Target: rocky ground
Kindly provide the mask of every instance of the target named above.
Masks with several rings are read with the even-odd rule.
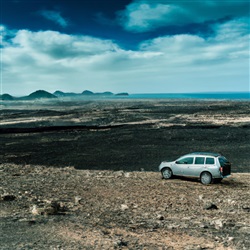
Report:
[[[250,143],[250,102],[223,101],[137,100],[106,101],[102,100],[49,102],[41,100],[34,102],[1,102],[0,119],[0,246],[0,250],[53,249],[188,249],[250,249],[249,233],[250,229],[249,205],[250,167],[249,161]],[[191,151],[203,151],[222,152],[232,163],[232,176],[219,183],[205,186],[196,180],[181,178],[162,180],[157,168],[161,161],[174,159]]]
[[[71,166],[80,169],[140,171],[142,169],[149,171],[155,171],[162,160],[174,160],[180,156],[190,152],[201,151],[219,152],[225,155],[232,163],[234,172],[250,172],[249,162],[250,142],[250,102],[218,101],[142,100],[113,100],[106,101],[99,100],[95,101],[55,102],[25,102],[19,103],[11,102],[5,105],[0,112],[0,158],[2,163],[28,164],[61,167]]]
[[[0,195],[0,214],[1,232],[0,237],[1,249],[191,249],[250,249],[250,219],[249,215],[250,209],[250,174],[234,174],[220,183],[206,186],[195,180],[179,178],[168,180],[163,180],[159,172],[140,172],[77,170],[73,168],[53,168],[46,166],[3,164],[0,167],[0,180],[1,184]]]

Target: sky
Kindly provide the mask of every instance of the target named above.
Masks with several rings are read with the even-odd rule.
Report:
[[[96,92],[110,91],[116,93],[124,92],[133,93],[179,93],[202,92],[250,92],[249,66],[250,30],[250,0],[244,0],[69,0],[0,0],[0,39],[1,57],[0,94],[7,93],[16,96],[27,95],[34,91],[42,89],[52,93],[57,90],[80,93],[85,90]]]

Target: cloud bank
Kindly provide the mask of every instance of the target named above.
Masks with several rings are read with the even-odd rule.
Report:
[[[118,13],[118,19],[125,30],[133,32],[146,32],[158,29],[159,28],[167,26],[179,26],[218,20],[226,18],[236,18],[249,15],[249,1],[245,0],[240,1],[216,0],[202,0],[204,1],[196,0],[179,1],[165,0],[135,0],[125,8],[126,9]]]
[[[237,18],[220,24],[213,24],[214,34],[206,38],[198,35],[184,34],[163,36],[141,42],[136,50],[126,50],[113,41],[89,36],[64,34],[56,31],[51,31],[9,30],[1,25],[2,43],[2,75],[3,91],[15,95],[24,95],[41,88],[51,92],[56,90],[80,92],[85,89],[90,89],[96,92],[110,90],[116,92],[127,91],[131,93],[184,92],[217,91],[249,91],[249,26],[247,18]]]

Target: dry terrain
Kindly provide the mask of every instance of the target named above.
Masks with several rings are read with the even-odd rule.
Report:
[[[169,180],[162,180],[159,172],[140,172],[77,170],[73,168],[53,168],[46,166],[4,164],[0,166],[1,176],[1,197],[0,206],[1,232],[0,237],[1,249],[191,249],[250,249],[249,235],[250,231],[250,200],[250,174],[234,174],[229,178],[222,181],[222,183],[205,186],[194,180],[176,178]]]
[[[250,130],[250,102],[220,101],[146,100],[126,100],[121,100],[43,101],[3,102],[0,111],[0,142],[1,150],[0,155],[2,163],[30,164],[60,167],[72,166],[78,169],[117,170],[135,171],[143,169],[149,171],[156,171],[159,164],[162,160],[174,160],[181,155],[195,151],[209,151],[222,153],[233,163],[233,172],[249,172]]]
[[[46,101],[1,102],[0,119],[0,131],[0,249],[62,249],[240,249],[250,249],[250,242],[249,238],[250,226],[249,214],[250,210],[250,163],[250,101],[241,101],[127,100],[68,100]],[[199,181],[185,178],[175,178],[163,181],[157,169],[162,160],[174,160],[179,156],[193,151],[203,151],[222,152],[232,163],[232,175],[220,183],[204,186]]]

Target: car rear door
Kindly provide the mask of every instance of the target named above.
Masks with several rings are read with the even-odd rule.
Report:
[[[186,170],[186,175],[188,176],[195,177],[199,177],[201,172],[204,170],[205,157],[200,156],[196,156],[193,164],[189,165]]]

